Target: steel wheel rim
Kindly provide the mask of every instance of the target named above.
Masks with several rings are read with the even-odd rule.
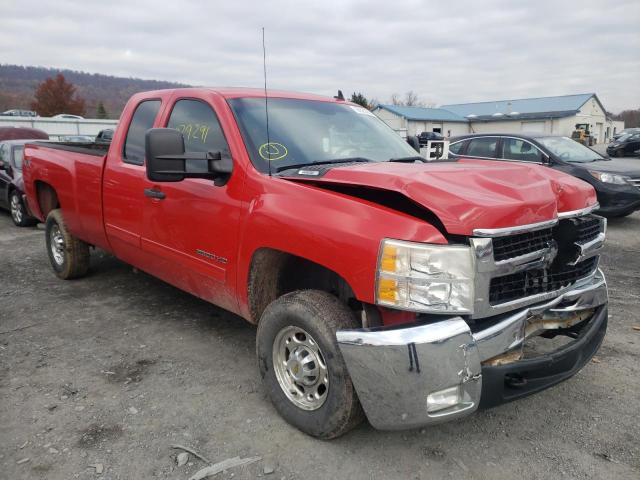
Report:
[[[51,228],[50,233],[50,249],[54,260],[56,264],[60,266],[64,263],[65,249],[65,245],[64,238],[62,234],[58,225],[54,224]]]
[[[19,198],[14,194],[11,198],[11,204],[10,206],[11,210],[11,214],[13,218],[16,223],[21,223],[23,218],[22,208],[21,207]]]
[[[289,400],[300,409],[311,411],[320,408],[326,400],[329,387],[329,373],[324,356],[317,343],[312,336],[302,329],[294,326],[289,326],[282,329],[274,339],[273,348],[273,357],[274,371],[279,385]]]

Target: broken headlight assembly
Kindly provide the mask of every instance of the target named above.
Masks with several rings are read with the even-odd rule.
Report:
[[[381,244],[377,274],[376,301],[378,305],[417,312],[469,314],[473,313],[474,294],[474,262],[471,248],[463,245],[437,245],[385,239]]]

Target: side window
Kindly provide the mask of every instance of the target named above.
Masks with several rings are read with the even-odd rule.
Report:
[[[466,155],[471,156],[491,158],[495,158],[496,154],[497,137],[484,137],[480,138],[475,138],[470,140],[466,153]]]
[[[503,151],[502,158],[512,160],[534,162],[542,162],[543,160],[541,152],[533,145],[527,141],[521,139],[509,138],[503,138]]]
[[[22,146],[18,146],[14,148],[13,153],[13,159],[14,167],[19,170],[22,170],[23,159],[24,155],[24,147]]]
[[[167,127],[179,130],[183,135],[185,142],[185,151],[190,152],[194,152],[221,151],[223,155],[229,155],[229,148],[216,115],[212,108],[206,103],[202,101],[189,99],[185,99],[176,101],[170,116]]]
[[[144,165],[145,143],[145,134],[148,129],[152,128],[161,104],[160,100],[148,100],[142,102],[137,106],[130,123],[125,142],[123,154],[123,162],[132,164],[139,165]]]
[[[462,150],[465,143],[464,141],[460,141],[449,145],[449,152],[454,154],[455,155],[459,155]]]

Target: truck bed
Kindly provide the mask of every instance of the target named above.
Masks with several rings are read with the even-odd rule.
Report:
[[[72,233],[86,242],[102,248],[109,249],[103,226],[102,197],[102,178],[108,145],[89,143],[84,144],[64,142],[33,142],[25,146],[25,167],[24,172],[25,186],[29,207],[34,215],[44,222],[48,213],[48,201],[45,197],[50,196],[49,190],[54,190],[58,205],[64,207],[64,216],[65,222]]]

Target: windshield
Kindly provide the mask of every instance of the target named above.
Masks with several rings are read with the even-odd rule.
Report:
[[[228,101],[241,128],[244,140],[252,162],[259,171],[268,172],[269,161],[273,170],[292,165],[303,165],[339,159],[366,159],[378,162],[417,155],[416,151],[405,142],[402,138],[367,109],[346,104],[319,101],[275,98],[268,98],[269,141],[267,135],[265,108],[265,100],[261,98],[238,98]]]
[[[535,139],[547,148],[552,153],[563,161],[580,163],[585,162],[589,162],[604,159],[601,155],[585,146],[567,137],[540,137]]]
[[[617,141],[620,142],[624,142],[628,140],[632,135],[631,133],[626,133],[628,134],[623,134],[622,136],[618,137]]]

